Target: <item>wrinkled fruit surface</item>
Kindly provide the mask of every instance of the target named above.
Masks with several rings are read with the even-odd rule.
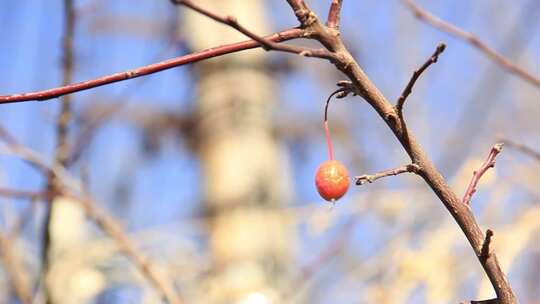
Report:
[[[347,192],[350,183],[349,176],[347,169],[341,162],[334,160],[330,160],[323,163],[317,170],[315,178],[315,182],[317,190],[321,196],[323,198],[328,201],[335,201],[342,197]]]

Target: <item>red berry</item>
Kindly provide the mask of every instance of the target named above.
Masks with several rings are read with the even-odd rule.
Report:
[[[322,164],[317,170],[315,178],[315,183],[318,191],[322,198],[328,201],[335,201],[342,197],[347,192],[350,183],[347,169],[341,162],[334,160],[328,160]]]

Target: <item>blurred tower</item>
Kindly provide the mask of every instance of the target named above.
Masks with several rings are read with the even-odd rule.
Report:
[[[254,50],[205,61],[196,65],[199,79],[197,109],[202,116],[197,129],[198,150],[204,175],[204,193],[208,218],[209,247],[213,258],[213,272],[204,291],[208,298],[201,299],[201,303],[278,303],[279,291],[286,284],[287,270],[286,266],[291,238],[290,232],[287,228],[287,219],[279,209],[287,199],[288,175],[284,155],[272,133],[272,115],[276,104],[275,87],[266,64],[267,54],[262,50]],[[199,50],[218,45],[244,40],[244,36],[230,28],[201,15],[185,9],[183,23],[180,29],[193,49]],[[264,4],[262,0],[206,0],[197,2],[202,6],[221,15],[231,15],[238,18],[239,22],[255,32],[263,34],[269,33]]]

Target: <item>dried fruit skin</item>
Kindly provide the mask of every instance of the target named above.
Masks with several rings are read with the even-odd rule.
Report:
[[[334,160],[330,160],[323,163],[317,170],[315,178],[315,182],[317,190],[321,196],[323,198],[328,201],[335,201],[342,197],[347,192],[350,183],[348,171],[344,165],[338,161]]]

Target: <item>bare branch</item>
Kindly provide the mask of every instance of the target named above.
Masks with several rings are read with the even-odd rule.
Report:
[[[98,208],[96,203],[88,198],[79,199],[75,198],[85,210],[87,215],[95,221],[97,225],[113,239],[117,244],[121,252],[131,259],[134,264],[142,274],[160,294],[160,295],[168,304],[181,304],[183,302],[172,288],[172,284],[165,279],[157,272],[149,261],[144,255],[128,237],[117,220],[110,216],[104,211]]]
[[[540,152],[539,152],[535,150],[530,147],[520,143],[518,143],[509,139],[502,139],[501,141],[507,146],[515,149],[533,158],[538,161],[540,161]]]
[[[197,52],[156,63],[130,70],[109,75],[69,85],[41,91],[0,96],[0,104],[30,101],[41,101],[56,98],[65,95],[109,84],[152,74],[169,69],[211,58],[254,48],[261,47],[260,43],[254,40],[246,41],[224,45]],[[264,37],[269,41],[276,42],[281,42],[304,37],[304,31],[301,29],[290,29]]]
[[[405,150],[413,163],[419,166],[417,174],[423,178],[426,183],[438,197],[458,224],[465,235],[489,278],[500,303],[509,304],[514,304],[518,302],[505,275],[501,269],[495,253],[490,254],[486,259],[480,258],[481,249],[484,239],[484,235],[469,207],[463,203],[451,189],[446,181],[407,127],[403,119],[399,117],[396,109],[372,82],[354,59],[341,39],[340,35],[322,25],[315,14],[311,11],[303,12],[303,16],[309,16],[311,24],[305,31],[310,33],[309,38],[316,39],[329,50],[335,52],[338,59],[334,64],[336,68],[345,74],[356,88],[358,93],[371,105],[390,128]]]
[[[17,255],[14,251],[15,247],[12,240],[8,234],[0,233],[0,257],[4,265],[4,269],[10,278],[9,282],[12,284],[17,296],[23,304],[28,304],[32,303],[32,291],[28,283],[28,272],[23,269],[23,267],[17,257],[23,256],[21,255]]]
[[[510,60],[496,51],[473,34],[465,31],[458,27],[443,20],[423,9],[412,0],[403,0],[413,13],[415,17],[431,25],[436,28],[464,41],[476,48],[483,53],[495,63],[511,73],[523,79],[537,87],[540,87],[540,77],[534,75],[525,69],[515,64]]]
[[[327,25],[329,28],[333,28],[338,29],[340,25],[340,19],[342,4],[342,0],[332,0],[332,2],[329,11],[327,21]]]
[[[335,60],[334,54],[324,49],[317,49],[301,47],[276,43],[254,33],[243,26],[232,16],[220,16],[201,7],[188,0],[173,0],[173,3],[185,6],[220,23],[230,26],[248,37],[256,41],[267,51],[272,50],[279,51],[301,55],[301,56],[321,58],[331,60]]]
[[[385,177],[398,175],[404,173],[416,173],[420,171],[420,167],[415,164],[409,164],[400,167],[388,170],[382,171],[378,173],[371,175],[363,175],[355,177],[356,185],[363,185],[367,183],[371,183],[378,179]]]
[[[503,143],[496,143],[491,149],[486,159],[480,168],[476,171],[474,171],[473,176],[466,191],[462,200],[463,204],[469,205],[472,197],[476,190],[477,185],[480,179],[487,170],[495,166],[495,159],[497,155],[502,151]]]
[[[416,82],[423,72],[432,64],[437,62],[439,55],[445,50],[446,46],[444,43],[439,43],[435,51],[427,61],[418,69],[414,71],[412,77],[399,98],[396,104],[396,109],[400,117],[402,117],[403,106],[407,98],[411,93],[414,86]]]

